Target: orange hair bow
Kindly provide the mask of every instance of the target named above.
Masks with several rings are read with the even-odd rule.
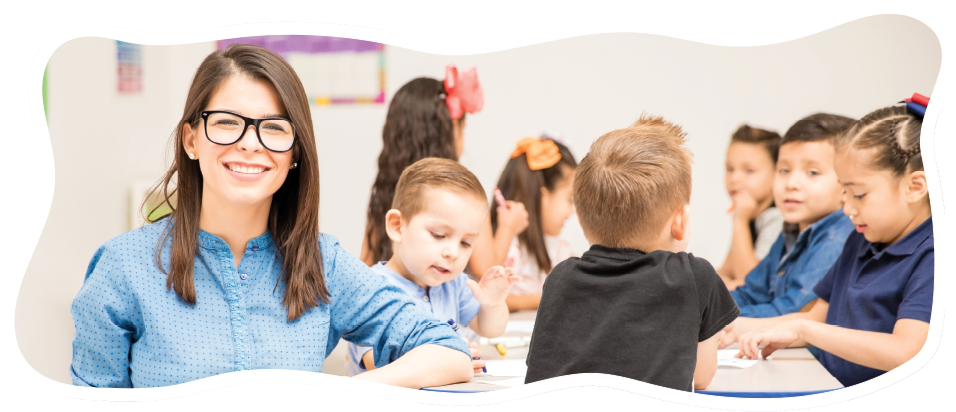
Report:
[[[471,68],[460,73],[454,65],[448,65],[446,68],[446,76],[444,80],[444,86],[446,94],[446,101],[451,117],[456,120],[461,118],[465,112],[470,113],[475,113],[481,110],[483,106],[483,90],[477,78],[477,73],[475,68]]]
[[[535,171],[545,169],[553,166],[559,162],[562,156],[557,145],[553,140],[528,137],[519,141],[515,150],[511,153],[512,160],[526,153],[529,169]]]

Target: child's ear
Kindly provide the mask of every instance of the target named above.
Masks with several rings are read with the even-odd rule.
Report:
[[[904,178],[906,187],[905,190],[906,200],[911,203],[920,202],[926,194],[927,196],[928,188],[925,171],[914,171]]]
[[[385,227],[387,235],[393,242],[401,242],[402,235],[403,221],[402,215],[400,211],[396,209],[391,209],[386,213],[385,220]]]
[[[675,213],[671,228],[671,235],[678,241],[682,241],[689,236],[690,228],[690,209],[689,205],[685,205],[678,209]]]

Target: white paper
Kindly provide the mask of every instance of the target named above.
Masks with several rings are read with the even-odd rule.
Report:
[[[513,321],[509,321],[506,326],[505,332],[531,333],[533,332],[534,322],[533,320],[515,320]]]
[[[526,376],[527,368],[524,360],[486,360],[486,366],[487,374],[494,376],[507,376],[522,377]]]
[[[737,349],[725,349],[723,350],[718,350],[718,367],[733,368],[747,368],[759,362],[759,360],[753,360],[733,357],[740,351]]]

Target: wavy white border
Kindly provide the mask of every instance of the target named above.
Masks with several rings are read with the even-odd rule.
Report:
[[[273,34],[305,34],[346,37],[379,42],[428,53],[458,55],[487,53],[582,35],[617,32],[648,33],[714,45],[739,47],[775,44],[808,36],[860,18],[883,14],[904,15],[918,20],[937,33],[943,53],[942,64],[924,124],[922,148],[933,147],[933,131],[942,103],[950,99],[951,82],[952,28],[945,25],[941,17],[914,5],[887,2],[839,6],[841,10],[820,13],[820,3],[799,6],[789,1],[764,2],[764,16],[790,20],[787,27],[761,32],[752,28],[732,33],[700,29],[686,25],[625,19],[615,14],[612,19],[539,30],[505,38],[469,41],[467,35],[451,35],[444,41],[339,24],[289,22],[248,24],[176,33],[149,33],[99,25],[74,26],[51,33],[36,53],[30,75],[30,102],[36,139],[41,149],[39,165],[43,175],[40,190],[40,208],[24,226],[34,228],[21,235],[26,249],[34,250],[52,203],[55,174],[52,149],[40,94],[44,67],[57,47],[74,38],[92,36],[103,37],[141,44],[181,44],[237,37]],[[50,380],[31,368],[18,350],[13,325],[17,293],[29,260],[29,255],[19,255],[7,261],[11,279],[4,288],[13,299],[3,299],[0,338],[0,347],[20,377],[19,388],[6,386],[3,390],[25,402],[19,406],[35,405],[22,398],[29,387],[42,392],[38,396],[64,396],[77,400],[144,401],[180,398],[235,385],[264,382],[285,382],[345,390],[360,394],[435,405],[490,405],[530,398],[566,388],[599,386],[629,392],[679,405],[718,409],[748,410],[803,409],[826,406],[848,407],[851,400],[861,398],[919,374],[939,348],[944,307],[954,306],[953,279],[937,270],[932,319],[926,344],[913,360],[871,381],[837,391],[803,397],[781,399],[751,399],[727,398],[690,394],[613,376],[592,374],[561,377],[516,388],[478,394],[459,394],[424,392],[350,380],[346,378],[305,372],[266,370],[231,373],[171,387],[144,389],[95,389],[70,386]],[[943,216],[938,175],[929,172],[936,241],[937,247],[945,252],[937,255],[937,267],[948,268],[956,267],[949,252],[953,247],[954,219]],[[435,20],[448,34],[469,24],[491,24],[464,13],[477,3],[460,2],[429,2],[432,6],[443,5],[442,19]],[[724,12],[756,17],[757,2],[727,1],[722,4]],[[683,2],[680,15],[711,14],[703,17],[715,20],[713,6],[694,9],[702,4]],[[930,150],[924,150],[924,161],[928,171],[936,171],[935,158]],[[803,9],[812,9],[819,17],[793,16]],[[159,5],[147,0],[145,10]],[[661,2],[644,2],[663,7]]]

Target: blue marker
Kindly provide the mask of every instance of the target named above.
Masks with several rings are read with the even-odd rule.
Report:
[[[461,333],[458,326],[453,319],[449,319],[447,322],[453,329],[453,330],[461,336]],[[483,373],[487,373],[486,367],[482,367],[482,371]],[[480,360],[480,357],[473,357],[473,360]]]

